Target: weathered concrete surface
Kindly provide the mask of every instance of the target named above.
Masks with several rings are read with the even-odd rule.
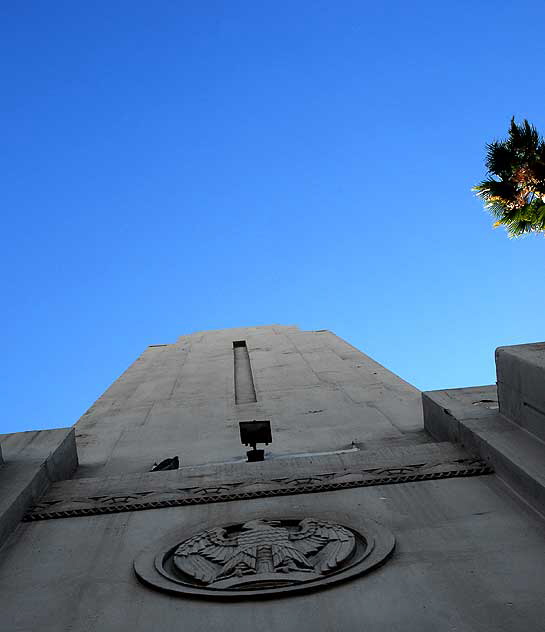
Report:
[[[474,393],[468,393],[471,389],[453,389],[423,393],[423,403],[426,428],[439,441],[449,440],[459,444],[469,452],[491,464],[498,475],[536,510],[545,515],[545,444],[513,422],[494,410],[477,409],[466,401],[473,399]],[[492,396],[494,386],[489,389]]]
[[[148,348],[77,423],[77,438],[80,466],[77,475],[82,477],[148,471],[155,462],[174,455],[180,455],[182,466],[239,459],[245,452],[239,441],[238,421],[270,418],[273,434],[272,455],[348,449],[353,442],[364,445],[367,441],[399,437],[422,430],[420,392],[329,332],[302,332],[294,327],[270,326],[207,332],[184,336],[176,344]],[[236,405],[234,395],[234,362],[233,343],[237,340],[246,340],[258,402]]]
[[[495,386],[430,393],[423,397],[428,434],[424,432],[420,392],[329,332],[302,332],[297,327],[276,325],[199,333],[181,337],[176,344],[149,347],[79,421],[76,428],[80,465],[73,479],[55,481],[37,503],[47,508],[83,508],[77,516],[20,523],[0,552],[1,630],[20,632],[201,631],[308,631],[507,632],[542,629],[545,618],[545,523],[537,511],[544,504],[541,441],[499,413]],[[258,518],[287,518],[291,515],[315,517],[346,524],[355,515],[380,522],[395,535],[398,543],[391,559],[372,573],[319,592],[277,599],[222,603],[170,596],[138,583],[132,565],[141,550],[182,529],[207,528]],[[383,468],[401,471],[451,459],[463,465],[471,453],[481,455],[494,465],[498,474],[356,487],[292,495],[211,501],[179,507],[150,504],[147,510],[97,515],[100,503],[118,502],[118,497],[177,493],[212,494],[210,486],[268,485],[271,480],[287,485],[309,478],[337,481],[338,475],[355,476],[354,470],[382,473]],[[264,463],[241,463],[245,449],[239,442],[238,421],[270,418],[274,440]],[[246,340],[257,402],[235,404],[233,341]],[[176,455],[181,456],[181,470],[149,473],[154,462]]]
[[[501,347],[496,350],[496,362],[498,385],[427,392],[422,394],[425,427],[432,436],[441,441],[449,440],[457,443],[492,464],[497,474],[535,509],[545,515],[545,394],[545,343]]]
[[[52,632],[67,631],[104,632],[161,630],[165,632],[215,630],[230,632],[293,630],[434,632],[441,630],[473,632],[540,630],[545,616],[543,546],[545,533],[542,522],[507,495],[493,475],[479,478],[442,480],[255,501],[23,524],[9,547],[0,554],[0,589],[4,622],[9,622],[9,632]],[[343,522],[355,511],[388,527],[397,536],[395,555],[376,571],[330,589],[306,595],[263,601],[221,603],[172,597],[143,586],[137,580],[131,567],[136,553],[182,525],[223,524],[264,516],[289,516],[292,510]]]
[[[499,347],[496,351],[496,366],[499,402],[501,413],[541,439],[545,441],[545,343],[533,343],[522,345]]]
[[[203,490],[223,490],[227,486],[235,486],[233,492],[237,491],[239,485],[298,479],[304,481],[327,474],[343,475],[364,470],[376,469],[382,472],[391,468],[402,471],[414,465],[424,464],[430,467],[468,458],[468,454],[461,448],[450,443],[431,443],[405,446],[384,446],[379,449],[357,451],[343,454],[271,460],[255,463],[231,463],[186,467],[175,471],[65,480],[52,484],[39,503],[43,509],[60,512],[70,509],[96,506],[98,499],[107,506],[117,502],[140,502],[170,494],[175,496],[177,490],[199,487]]]
[[[497,395],[497,390],[495,385],[431,391],[422,393],[422,400],[425,429],[437,440],[459,443],[461,432],[460,423],[472,420],[489,420],[497,414],[499,409]]]
[[[77,458],[74,429],[69,428],[26,432],[0,435],[0,441],[4,447],[5,462],[0,468],[0,545],[4,543],[9,534],[17,525],[29,507],[46,492],[51,482],[69,478],[77,467]]]

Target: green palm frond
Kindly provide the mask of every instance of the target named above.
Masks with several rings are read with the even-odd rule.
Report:
[[[516,237],[533,232],[540,232],[545,231],[545,204],[535,199],[532,203],[513,209],[503,209],[503,212],[497,213],[498,220],[495,224],[495,226],[501,225],[505,226],[510,237]]]
[[[485,165],[488,172],[502,178],[506,178],[511,176],[515,157],[514,153],[510,147],[505,143],[495,141],[487,145],[487,153],[485,161]]]
[[[510,237],[515,237],[531,232],[545,232],[545,143],[534,126],[525,119],[520,125],[512,117],[507,139],[489,143],[486,147],[485,165],[490,177],[473,186],[473,191],[483,200],[486,209],[498,220],[495,225],[504,225]]]
[[[509,143],[514,150],[525,154],[530,154],[534,152],[542,141],[536,128],[525,119],[521,125],[516,125],[514,117],[512,117],[509,132]]]
[[[473,190],[477,192],[477,195],[487,201],[497,198],[501,199],[506,203],[516,203],[518,190],[515,184],[507,180],[501,180],[499,181],[491,178],[483,181],[474,187]]]

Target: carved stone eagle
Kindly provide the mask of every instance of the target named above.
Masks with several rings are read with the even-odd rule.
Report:
[[[310,580],[331,573],[354,552],[355,544],[354,534],[346,528],[336,524],[311,518],[306,518],[300,521],[281,521],[258,519],[244,523],[237,529],[218,527],[204,531],[181,543],[174,552],[173,560],[176,568],[206,585],[219,588],[233,588],[256,582],[290,583]]]

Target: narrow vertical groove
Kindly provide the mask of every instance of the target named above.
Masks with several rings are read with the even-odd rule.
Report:
[[[245,341],[233,341],[234,367],[235,404],[239,404],[255,402],[257,401],[249,355]]]

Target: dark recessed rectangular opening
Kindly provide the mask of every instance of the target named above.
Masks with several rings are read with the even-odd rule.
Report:
[[[233,341],[234,365],[234,375],[235,403],[238,404],[256,402],[256,395],[253,378],[249,354],[245,340],[240,341]]]

